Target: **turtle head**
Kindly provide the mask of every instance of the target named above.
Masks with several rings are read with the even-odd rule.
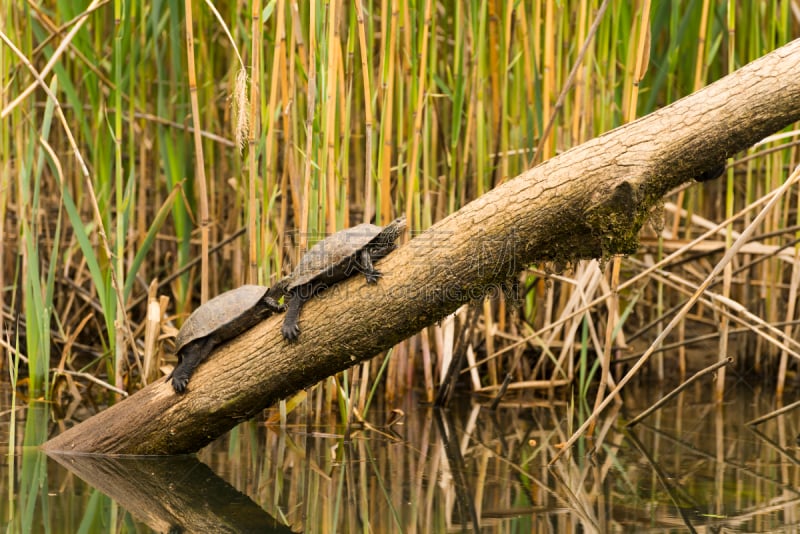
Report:
[[[396,242],[406,227],[406,219],[404,215],[396,219],[383,228],[368,247],[373,260],[381,259],[397,248]]]
[[[290,276],[285,276],[273,285],[267,292],[266,296],[271,298],[277,301],[282,297],[288,294],[287,288],[290,282]]]
[[[387,225],[381,232],[381,238],[380,240],[386,243],[395,243],[402,233],[406,228],[406,218],[404,214]]]

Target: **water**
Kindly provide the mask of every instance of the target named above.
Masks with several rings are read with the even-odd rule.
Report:
[[[710,403],[712,388],[708,381],[690,389],[628,432],[623,423],[664,394],[656,385],[628,386],[623,405],[610,407],[595,428],[594,437],[581,439],[570,455],[548,465],[563,443],[589,410],[562,400],[510,399],[493,412],[469,397],[456,398],[451,409],[441,412],[419,404],[412,395],[396,406],[405,416],[387,409],[368,414],[369,425],[352,428],[348,440],[336,416],[302,414],[302,419],[326,423],[281,427],[251,420],[193,456],[123,459],[67,456],[48,458],[35,447],[52,428],[46,405],[38,404],[17,412],[15,428],[17,447],[0,469],[0,523],[8,525],[7,532],[440,532],[452,531],[511,532],[793,532],[800,529],[800,456],[796,439],[800,428],[800,414],[796,409],[751,428],[744,423],[778,407],[766,388],[731,385],[723,405]],[[9,444],[10,414],[6,408],[0,421],[0,443]]]

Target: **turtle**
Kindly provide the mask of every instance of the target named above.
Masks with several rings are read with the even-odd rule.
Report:
[[[385,227],[364,223],[335,233],[320,241],[307,251],[292,273],[282,279],[277,285],[284,291],[287,310],[281,331],[284,338],[289,341],[295,341],[301,332],[298,323],[300,311],[305,302],[323,290],[358,273],[363,273],[368,284],[375,284],[382,275],[372,263],[384,257],[397,247],[396,242],[406,225],[405,217],[399,217]]]
[[[276,298],[280,298],[281,290],[278,285],[271,288],[258,285],[244,285],[235,289],[227,291],[215,297],[202,305],[191,314],[177,334],[175,345],[179,360],[177,365],[167,379],[172,379],[172,385],[176,393],[184,393],[190,377],[198,365],[205,360],[216,347],[239,335],[276,312],[285,311],[285,306],[279,304]]]

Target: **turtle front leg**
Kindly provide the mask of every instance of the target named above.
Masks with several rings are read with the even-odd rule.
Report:
[[[360,266],[365,276],[367,283],[372,284],[377,283],[378,280],[383,274],[375,269],[372,260],[372,251],[367,247],[361,251],[361,264]]]
[[[305,302],[310,298],[310,288],[303,288],[301,287],[291,293],[286,308],[287,309],[283,325],[281,331],[284,338],[288,341],[295,341],[299,337],[300,331],[298,323],[300,311]],[[303,289],[307,289],[309,294],[305,296]]]
[[[215,340],[209,336],[192,342],[182,349],[179,362],[168,378],[172,380],[172,385],[176,393],[184,393],[189,380],[198,365],[206,359],[212,351],[215,346]]]

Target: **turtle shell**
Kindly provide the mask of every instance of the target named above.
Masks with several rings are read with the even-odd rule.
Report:
[[[223,293],[206,302],[194,311],[182,326],[175,340],[176,352],[180,352],[187,344],[195,340],[214,334],[221,340],[231,339],[256,324],[260,319],[258,314],[252,313],[253,309],[261,303],[269,288],[264,286],[254,285],[246,285]]]
[[[289,277],[287,288],[289,290],[310,282],[327,271],[329,272],[345,268],[355,254],[371,243],[381,241],[394,242],[405,225],[405,218],[400,218],[385,227],[377,226],[369,223],[365,223],[337,232],[318,242],[303,256],[295,269]]]

